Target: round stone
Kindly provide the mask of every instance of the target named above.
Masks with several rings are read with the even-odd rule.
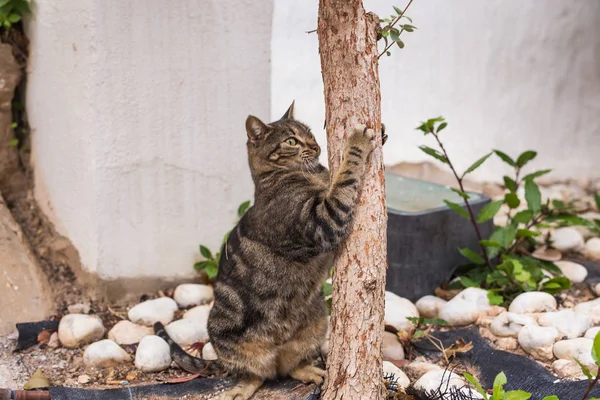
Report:
[[[552,311],[557,310],[557,304],[556,300],[553,296],[545,292],[533,291],[531,292],[526,292],[519,295],[513,300],[509,307],[509,312],[524,314],[525,313],[534,313]]]
[[[102,320],[97,315],[73,314],[67,314],[60,320],[58,331],[58,337],[63,346],[69,348],[76,348],[83,344],[91,343],[100,339],[105,335],[105,329]]]
[[[415,305],[409,300],[401,297],[391,292],[387,291],[385,293],[385,312],[384,321],[385,325],[389,325],[400,331],[413,328],[415,325],[406,318],[411,317],[419,318],[419,313]]]
[[[203,347],[202,352],[202,358],[205,360],[217,360],[218,358],[213,346],[210,342]]]
[[[550,312],[542,314],[538,317],[538,324],[541,326],[551,326],[557,329],[561,337],[565,337],[572,339],[582,336],[592,325],[591,317],[583,313],[577,313],[572,310],[560,310],[562,311]]]
[[[203,323],[198,320],[189,318],[175,321],[166,326],[165,329],[168,334],[172,339],[174,341],[181,346],[188,346],[196,342],[207,343],[209,340],[206,323]]]
[[[423,390],[425,392],[441,390],[443,395],[452,393],[455,390],[460,390],[461,394],[467,398],[472,399],[484,399],[481,395],[468,387],[466,381],[458,375],[452,372],[440,369],[427,372],[416,381],[413,386],[417,389]],[[447,398],[444,395],[443,398]]]
[[[410,381],[406,374],[402,370],[392,363],[388,361],[383,361],[383,369],[384,377],[391,374],[397,382],[398,386],[402,388],[406,388],[410,385]]]
[[[517,337],[522,327],[528,325],[536,324],[535,320],[531,316],[515,313],[505,312],[495,318],[490,325],[490,330],[494,335],[502,337]]]
[[[172,299],[168,297],[161,297],[159,298],[145,301],[131,308],[128,313],[129,318],[133,323],[149,326],[153,326],[156,322],[160,322],[165,325],[172,321],[174,317],[174,314],[178,309],[177,303]]]
[[[135,324],[127,320],[121,320],[108,332],[108,339],[112,340],[118,344],[125,345],[139,343],[143,337],[154,334],[153,328]]]
[[[198,305],[211,302],[214,297],[213,287],[209,285],[185,283],[187,284],[180,284],[175,290],[173,296],[174,299],[180,307],[184,308],[195,305]]]
[[[588,329],[585,334],[584,337],[587,338],[594,339],[596,336],[600,331],[600,327],[591,327],[593,328]]]
[[[561,271],[563,275],[574,283],[579,283],[583,282],[586,278],[588,274],[587,269],[583,265],[570,261],[556,261],[555,264]]]
[[[137,369],[146,372],[155,372],[162,371],[170,367],[171,361],[170,348],[166,341],[159,337],[154,335],[152,335],[143,337],[138,346],[135,357],[135,365]]]
[[[587,256],[591,258],[596,260],[600,260],[600,238],[596,237],[589,239],[585,244],[585,252]]]
[[[525,325],[520,331],[518,335],[518,341],[523,350],[534,357],[535,359],[545,361],[551,361],[553,358],[553,346],[560,333],[553,327],[543,327],[535,325]]]
[[[459,293],[440,308],[439,317],[454,326],[462,326],[472,324],[491,307],[486,290],[478,288],[467,288]]]
[[[392,333],[388,332],[383,332],[383,356],[385,359],[396,360],[403,360],[405,355],[404,354],[404,350],[402,345],[398,339],[398,336]]]
[[[557,229],[551,233],[552,244],[554,248],[562,252],[576,251],[581,250],[584,246],[584,240],[582,234],[575,229],[571,227],[562,227]]]
[[[578,313],[588,315],[592,320],[592,324],[596,325],[600,324],[600,298],[597,299],[581,303],[575,306],[573,310]]]
[[[554,345],[553,351],[556,358],[567,360],[573,360],[576,358],[584,365],[590,368],[594,367],[595,363],[592,357],[591,353],[593,345],[593,340],[588,338],[577,338],[573,339],[570,339],[558,341]]]
[[[415,304],[419,313],[422,317],[429,318],[434,318],[438,317],[440,309],[447,301],[436,296],[431,295],[427,295],[419,299]]]
[[[89,367],[93,366],[96,367],[111,367],[131,360],[131,357],[121,347],[111,340],[107,339],[90,344],[85,351],[83,357],[84,364]]]
[[[183,316],[184,319],[193,319],[203,321],[207,321],[208,319],[209,314],[212,307],[211,305],[205,304],[207,305],[203,305],[197,306],[185,312]]]

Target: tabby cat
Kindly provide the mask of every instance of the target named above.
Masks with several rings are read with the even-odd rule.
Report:
[[[327,311],[321,288],[331,266],[334,253],[347,234],[362,181],[368,156],[376,145],[374,131],[361,126],[353,129],[347,141],[342,163],[331,183],[329,171],[317,161],[321,151],[309,128],[293,118],[294,102],[280,120],[267,125],[253,115],[246,120],[248,158],[255,189],[254,203],[234,228],[224,246],[214,287],[214,305],[208,318],[208,332],[220,366],[240,378],[240,382],[222,397],[228,400],[248,400],[266,379],[289,376],[304,382],[322,383],[325,371],[312,365],[311,361],[317,354],[327,331]],[[161,324],[157,323],[155,331],[170,344],[174,360],[184,369],[191,372],[213,373],[217,369],[214,364],[188,355],[168,337]]]

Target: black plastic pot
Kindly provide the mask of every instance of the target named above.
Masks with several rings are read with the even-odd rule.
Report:
[[[436,287],[449,280],[456,268],[468,262],[457,249],[467,247],[480,254],[478,240],[470,221],[459,215],[444,204],[443,200],[448,200],[464,206],[462,199],[447,187],[386,172],[388,219],[388,265],[386,289],[412,301],[429,294],[433,294]],[[476,216],[483,206],[491,201],[486,195],[469,192],[471,206]],[[488,238],[493,230],[493,222],[489,221],[479,225],[483,238]]]

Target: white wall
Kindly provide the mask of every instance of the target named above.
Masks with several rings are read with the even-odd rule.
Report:
[[[554,168],[553,178],[600,178],[600,22],[600,2],[596,0],[485,0],[415,0],[407,13],[418,28],[414,33],[402,33],[405,49],[393,48],[391,57],[381,57],[382,112],[390,137],[384,153],[386,164],[429,160],[416,146],[432,143],[414,129],[421,120],[441,115],[447,118],[449,126],[442,136],[453,159],[462,170],[493,147],[514,155],[528,149],[539,150],[539,157],[531,167]],[[324,105],[317,36],[305,32],[316,28],[318,0],[276,0],[275,5],[272,50],[272,118],[278,118],[292,99],[296,99],[297,117],[306,121],[315,131],[321,143],[326,142],[323,131]],[[501,162],[491,158],[473,177],[482,180],[501,180]],[[383,16],[393,12],[392,5],[405,6],[408,1],[364,0],[365,7]]]
[[[219,246],[223,234],[232,226],[238,204],[252,197],[253,192],[246,157],[244,120],[249,113],[268,117],[270,106],[270,45],[272,6],[271,2],[202,0],[180,0],[173,2],[158,0],[37,0],[34,18],[27,24],[31,40],[27,108],[32,129],[37,199],[62,233],[68,236],[79,250],[84,266],[102,278],[180,276],[194,274],[192,266],[197,256],[199,242],[214,247]]]

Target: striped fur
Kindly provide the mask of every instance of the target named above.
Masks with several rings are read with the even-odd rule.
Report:
[[[375,146],[374,131],[361,127],[353,129],[349,136],[338,173],[331,182],[328,170],[318,162],[320,149],[308,127],[293,119],[293,104],[280,120],[267,125],[252,115],[246,121],[248,158],[255,187],[254,203],[233,229],[223,249],[215,285],[215,302],[208,319],[208,332],[221,366],[241,379],[241,384],[225,395],[224,399],[247,399],[260,387],[265,379],[288,376],[307,382],[322,383],[325,371],[310,365],[324,339],[327,328],[327,310],[321,291],[322,282],[326,279],[335,252],[346,237],[362,182],[367,158]],[[176,361],[186,369],[206,369],[206,363],[197,363],[178,356]]]

